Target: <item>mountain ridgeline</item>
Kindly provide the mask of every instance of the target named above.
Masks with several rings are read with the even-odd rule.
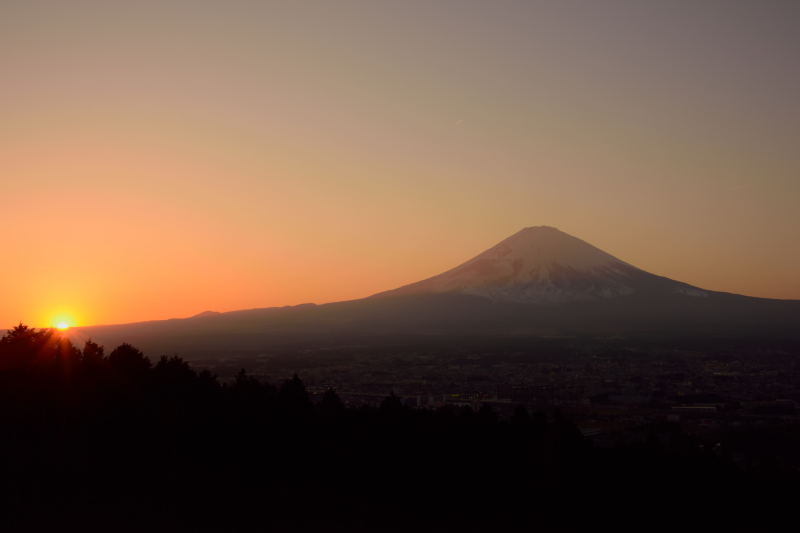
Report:
[[[205,312],[190,318],[75,329],[74,335],[88,336],[108,345],[131,341],[150,350],[179,352],[190,357],[195,353],[222,350],[258,350],[266,347],[312,343],[391,342],[400,339],[419,340],[517,338],[540,336],[610,336],[800,338],[800,301],[762,299],[707,290],[644,271],[554,227],[540,226],[525,228],[468,261],[439,275],[362,299],[319,305],[311,304],[220,313]]]

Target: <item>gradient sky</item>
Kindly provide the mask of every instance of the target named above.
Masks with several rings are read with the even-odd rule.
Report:
[[[64,313],[79,325],[186,316],[208,309],[225,310],[356,298],[436,274],[473,256],[526,225],[554,225],[648,271],[710,289],[781,298],[800,298],[800,1],[396,1],[71,1],[0,0],[0,226],[3,230],[0,270],[0,327],[23,322],[42,327]]]

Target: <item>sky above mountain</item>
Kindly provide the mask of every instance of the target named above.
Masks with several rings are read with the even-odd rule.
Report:
[[[504,1],[302,2],[171,0],[155,2],[6,0],[0,4],[0,225],[5,230],[0,275],[0,328],[21,321],[46,326],[62,315],[79,324],[120,322],[191,315],[206,309],[224,310],[356,298],[438,274],[526,226],[548,223],[642,269],[708,289],[779,298],[800,298],[800,212],[796,205],[800,195],[800,5],[796,2]]]

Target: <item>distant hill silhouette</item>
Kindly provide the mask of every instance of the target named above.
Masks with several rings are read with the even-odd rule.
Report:
[[[190,318],[117,325],[74,328],[73,335],[92,338],[112,345],[128,341],[162,353],[178,352],[187,356],[221,350],[254,350],[287,344],[308,343],[389,342],[393,339],[455,338],[554,335],[668,335],[719,337],[800,337],[800,301],[763,299],[706,290],[643,271],[554,228],[541,226],[524,229],[467,262],[440,275],[364,299],[319,305],[313,304],[218,313],[208,311]]]

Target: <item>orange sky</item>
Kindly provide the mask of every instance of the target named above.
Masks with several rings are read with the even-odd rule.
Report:
[[[74,2],[4,1],[0,7],[0,215],[4,250],[0,264],[0,328],[21,321],[43,327],[64,314],[78,324],[111,323],[192,315],[205,309],[224,310],[357,298],[438,273],[479,253],[524,226],[551,224],[643,269],[709,289],[780,298],[800,298],[800,209],[800,130],[799,19],[791,3],[714,8],[724,4],[669,9],[657,2],[562,3],[478,2],[247,2],[126,2],[81,0]]]

